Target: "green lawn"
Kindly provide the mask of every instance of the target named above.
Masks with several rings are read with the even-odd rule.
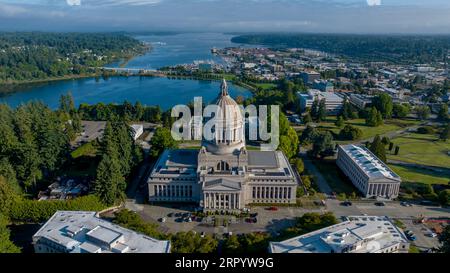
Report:
[[[95,157],[96,155],[98,146],[95,141],[93,141],[82,145],[75,150],[71,152],[71,155],[73,159],[76,159],[83,156],[91,156]]]
[[[272,83],[254,83],[255,86],[258,87],[262,88],[264,90],[271,89],[277,87],[277,85]]]
[[[380,126],[376,127],[365,126],[365,119],[355,119],[353,120],[349,120],[344,123],[349,124],[362,130],[363,134],[361,139],[366,139],[371,138],[377,135],[381,135],[390,132],[399,130],[406,127],[415,125],[419,123],[418,121],[391,119],[393,120],[386,120],[384,124]],[[340,132],[341,128],[336,127],[335,122],[337,117],[333,116],[329,116],[326,121],[320,123],[318,127],[320,129],[325,129],[330,130],[337,135]],[[350,141],[338,141],[338,143],[344,143]]]
[[[422,134],[408,133],[410,134],[393,139],[392,142],[400,147],[400,151],[398,155],[395,155],[387,153],[388,159],[431,166],[445,167],[450,168],[450,155],[447,154],[450,150],[450,141],[445,142],[439,141],[437,135]]]
[[[426,184],[447,184],[450,180],[450,176],[447,174],[441,173],[410,167],[401,166],[389,164],[390,168],[401,177],[403,182],[425,183]]]

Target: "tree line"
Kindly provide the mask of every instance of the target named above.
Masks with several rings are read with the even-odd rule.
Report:
[[[88,67],[95,67],[102,66],[113,61],[130,57],[144,52],[149,48],[139,41],[127,35],[120,33],[56,33],[34,32],[2,32],[0,35],[0,83],[15,83],[33,80],[43,80],[51,78],[75,75],[82,75],[89,72],[94,72]]]

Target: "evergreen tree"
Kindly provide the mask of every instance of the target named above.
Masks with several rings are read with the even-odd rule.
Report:
[[[310,112],[305,112],[307,113],[303,116],[303,120],[304,124],[307,124],[312,122],[312,120]]]
[[[344,119],[342,115],[339,115],[337,118],[337,119],[335,123],[335,124],[338,128],[342,128],[340,127],[344,126]]]
[[[449,118],[449,109],[447,104],[443,103],[442,103],[439,110],[438,115],[438,119],[442,121],[447,121]]]
[[[324,99],[322,99],[319,103],[318,113],[317,115],[317,119],[319,122],[322,121],[326,120],[327,114],[326,104],[326,100]]]
[[[103,202],[108,205],[113,205],[115,201],[124,197],[124,191],[126,187],[125,181],[121,173],[120,166],[118,159],[116,154],[109,155],[104,153],[97,169],[96,179],[94,183],[94,192],[99,198]]]
[[[381,161],[386,162],[387,159],[386,158],[385,147],[381,140],[380,136],[378,135],[376,135],[373,141],[370,145],[370,151],[381,160]]]
[[[440,139],[444,141],[447,141],[450,137],[450,123],[447,123],[444,127],[441,133],[440,134]]]

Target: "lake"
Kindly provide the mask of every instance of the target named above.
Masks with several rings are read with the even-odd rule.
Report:
[[[0,101],[15,107],[20,104],[32,100],[40,100],[54,109],[58,107],[60,95],[71,91],[77,106],[82,103],[94,104],[98,102],[111,103],[121,103],[126,100],[132,103],[138,101],[146,105],[159,105],[162,109],[166,110],[177,104],[187,104],[197,96],[202,96],[205,103],[213,100],[219,93],[220,82],[182,79],[173,79],[135,76],[137,77],[112,77],[108,79],[101,78],[97,79],[91,78],[50,82],[21,86],[18,92],[8,94],[0,97]],[[128,62],[126,68],[144,68],[153,69],[176,64],[191,63],[196,60],[213,60],[220,63],[220,58],[213,55],[210,50],[214,47],[220,48],[240,45],[231,43],[232,35],[216,33],[186,33],[171,35],[148,35],[135,37],[141,40],[152,44],[153,50],[142,56],[137,57]],[[241,95],[245,97],[250,96],[250,92],[246,89],[229,84],[230,95],[234,97]]]

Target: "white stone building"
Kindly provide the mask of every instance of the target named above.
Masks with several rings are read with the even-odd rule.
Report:
[[[166,241],[158,240],[122,227],[97,217],[96,212],[78,211],[58,211],[33,235],[33,242],[35,253],[170,253],[170,241]]]
[[[379,159],[365,147],[349,144],[351,145],[339,145],[338,150],[337,165],[352,182],[355,186],[366,198],[375,197],[379,197],[389,199],[393,199],[398,197],[401,182],[401,178],[395,173],[383,162]]]
[[[403,232],[387,217],[373,216],[349,216],[346,221],[280,242],[269,242],[269,253],[408,253],[409,247],[409,243]]]
[[[325,100],[326,109],[329,114],[338,114],[343,106],[344,99],[337,95],[333,92],[323,92],[319,90],[315,89],[309,89],[306,94],[298,92],[297,93],[300,103],[300,107],[303,112],[308,108],[311,108],[313,104],[316,100],[320,102],[321,100]]]
[[[229,96],[225,80],[215,104],[220,105],[220,111],[215,115],[216,120],[214,134],[212,140],[203,140],[201,150],[165,150],[156,163],[148,178],[149,202],[192,202],[197,203],[205,210],[239,210],[251,203],[287,204],[296,202],[296,194],[297,180],[287,159],[281,151],[247,151],[245,143],[244,129],[245,125],[243,116],[237,103]]]

